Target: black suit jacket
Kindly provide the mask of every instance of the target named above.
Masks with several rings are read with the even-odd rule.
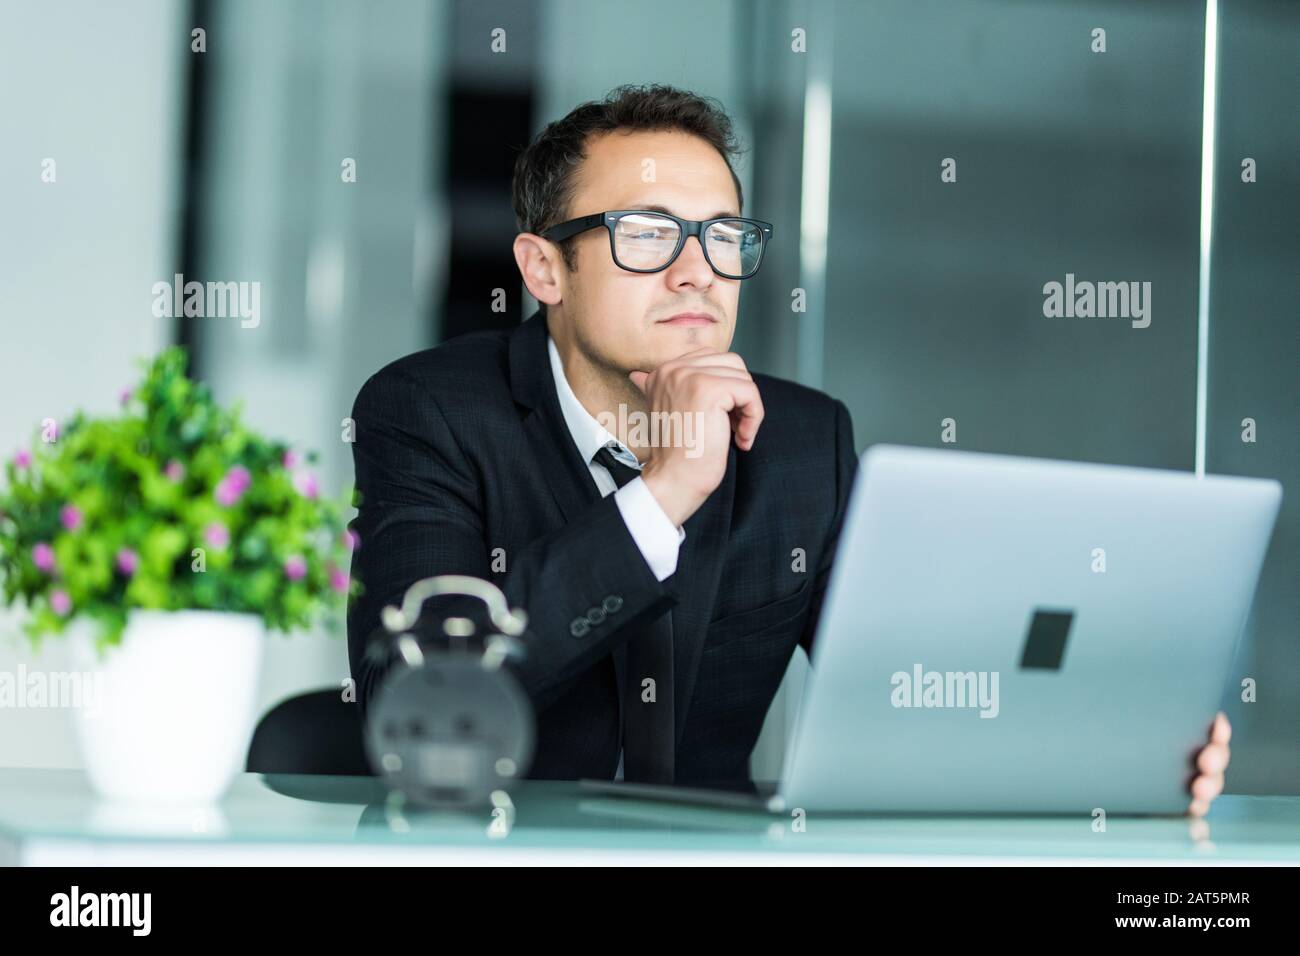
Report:
[[[537,312],[513,330],[470,333],[391,363],[366,381],[356,399],[354,456],[360,513],[352,525],[361,540],[352,567],[365,592],[348,609],[350,666],[363,709],[386,666],[364,651],[385,604],[398,604],[405,589],[420,578],[443,573],[469,574],[492,581],[529,614],[528,657],[513,669],[537,710],[537,747],[529,778],[613,778],[620,755],[620,681],[611,652],[647,621],[672,609],[675,671],[676,780],[680,783],[746,783],[751,751],[797,642],[809,651],[857,462],[849,413],[841,402],[809,387],[754,373],[766,411],[752,451],[740,452],[732,442],[724,480],[687,522],[676,572],[662,583],[651,573],[611,496],[602,497],[563,420],[548,356],[545,317]]]

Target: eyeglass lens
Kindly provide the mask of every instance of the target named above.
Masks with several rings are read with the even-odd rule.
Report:
[[[615,257],[621,267],[643,270],[657,269],[668,262],[677,246],[681,233],[681,227],[672,219],[650,213],[633,213],[621,217],[614,226]],[[760,260],[763,238],[760,227],[741,220],[723,220],[712,224],[702,233],[708,258],[716,270],[730,277],[746,277],[755,271]]]

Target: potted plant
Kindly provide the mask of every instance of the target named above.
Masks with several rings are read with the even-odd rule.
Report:
[[[95,677],[96,696],[74,714],[88,776],[99,793],[110,798],[205,802],[218,798],[242,768],[253,726],[264,633],[305,628],[353,590],[346,566],[355,540],[341,518],[346,501],[322,498],[312,473],[288,445],[260,437],[242,424],[240,410],[219,408],[206,386],[187,379],[185,351],[171,347],[149,363],[139,388],[121,395],[121,413],[104,419],[78,414],[64,424],[45,420],[38,440],[7,462],[0,492],[0,578],[4,605],[25,605],[32,642],[66,633],[74,667]]]

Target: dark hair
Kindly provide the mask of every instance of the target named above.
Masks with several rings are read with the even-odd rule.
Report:
[[[625,85],[612,90],[603,101],[589,101],[578,106],[564,117],[548,124],[516,159],[511,192],[518,231],[537,234],[565,220],[572,197],[574,173],[586,156],[586,142],[590,135],[614,131],[650,131],[675,130],[699,136],[715,147],[729,166],[743,214],[743,193],[730,158],[743,152],[734,134],[731,120],[718,100],[665,85],[655,84],[642,86]],[[574,237],[559,243],[567,269],[572,272],[575,266]]]

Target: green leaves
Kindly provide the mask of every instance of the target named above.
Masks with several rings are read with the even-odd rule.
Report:
[[[79,413],[61,424],[57,442],[40,441],[5,464],[0,495],[0,592],[6,605],[23,603],[33,611],[29,629],[33,636],[60,632],[70,617],[87,614],[101,623],[110,642],[118,640],[129,608],[227,610],[260,614],[271,629],[304,628],[358,587],[345,578],[350,557],[343,536],[347,492],[335,500],[315,496],[315,483],[287,454],[290,446],[258,436],[244,425],[238,410],[216,405],[207,387],[186,379],[184,349],[171,348],[156,357],[116,418],[91,419]],[[296,457],[314,463],[314,452]]]
[[[141,569],[163,579],[169,578],[179,556],[185,549],[188,537],[180,527],[173,525],[155,525],[144,534],[139,547],[139,553],[141,560]]]

